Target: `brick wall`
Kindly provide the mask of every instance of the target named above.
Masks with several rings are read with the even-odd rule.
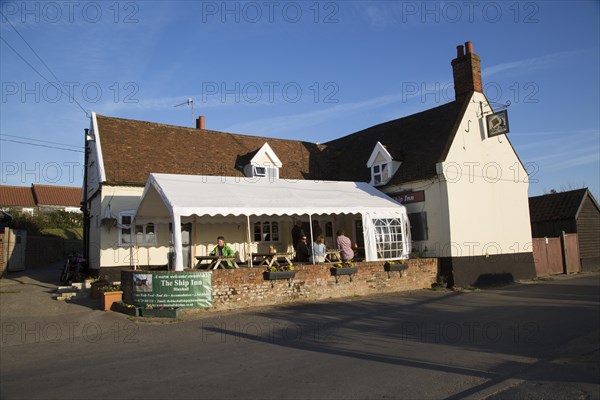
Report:
[[[296,274],[290,285],[289,280],[280,280],[270,281],[263,278],[264,268],[246,269],[221,269],[214,271],[212,276],[213,298],[213,310],[235,309],[256,306],[274,305],[299,301],[310,301],[326,299],[396,292],[429,288],[436,278],[438,270],[438,259],[415,259],[410,261],[406,276],[402,277],[400,272],[384,272],[383,263],[354,263],[358,268],[358,273],[354,274],[351,282],[349,276],[339,276],[336,284],[336,277],[331,275],[330,266],[324,265],[317,265],[295,266]]]

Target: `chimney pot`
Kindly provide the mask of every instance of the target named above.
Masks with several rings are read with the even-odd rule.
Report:
[[[204,130],[205,128],[205,117],[203,116],[199,116],[196,121],[196,129]]]
[[[473,92],[483,93],[482,87],[480,63],[480,58],[473,51],[472,42],[468,41],[463,44],[466,51],[463,55],[463,46],[461,45],[457,46],[457,51],[458,57],[451,62],[453,70],[455,97],[458,100]]]
[[[464,46],[462,45],[458,45],[457,48],[457,58],[464,56]]]
[[[466,43],[465,41],[466,54],[470,54],[474,52],[473,51],[472,42],[471,41],[467,41]]]

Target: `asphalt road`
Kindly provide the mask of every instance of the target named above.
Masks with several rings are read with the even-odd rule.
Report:
[[[236,312],[194,314],[178,322],[143,322],[118,314],[94,310],[92,301],[70,304],[49,300],[53,279],[29,273],[0,281],[1,340],[0,345],[0,395],[1,399],[35,398],[86,399],[99,398],[122,399],[204,398],[219,399],[321,399],[558,398],[600,399],[600,274],[555,277],[551,279],[472,292],[422,291]]]

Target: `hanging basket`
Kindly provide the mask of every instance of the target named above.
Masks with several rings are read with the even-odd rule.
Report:
[[[101,221],[101,225],[106,227],[109,229],[116,226],[117,225],[117,221],[116,218],[102,218]]]

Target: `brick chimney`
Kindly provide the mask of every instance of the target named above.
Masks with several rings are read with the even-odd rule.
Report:
[[[480,57],[473,52],[472,43],[469,41],[462,45],[457,46],[457,56],[451,63],[453,69],[453,73],[455,93],[455,99],[458,100],[474,91],[482,93],[482,86],[480,62]]]
[[[204,130],[205,128],[205,117],[203,116],[199,116],[196,121],[196,129]]]

